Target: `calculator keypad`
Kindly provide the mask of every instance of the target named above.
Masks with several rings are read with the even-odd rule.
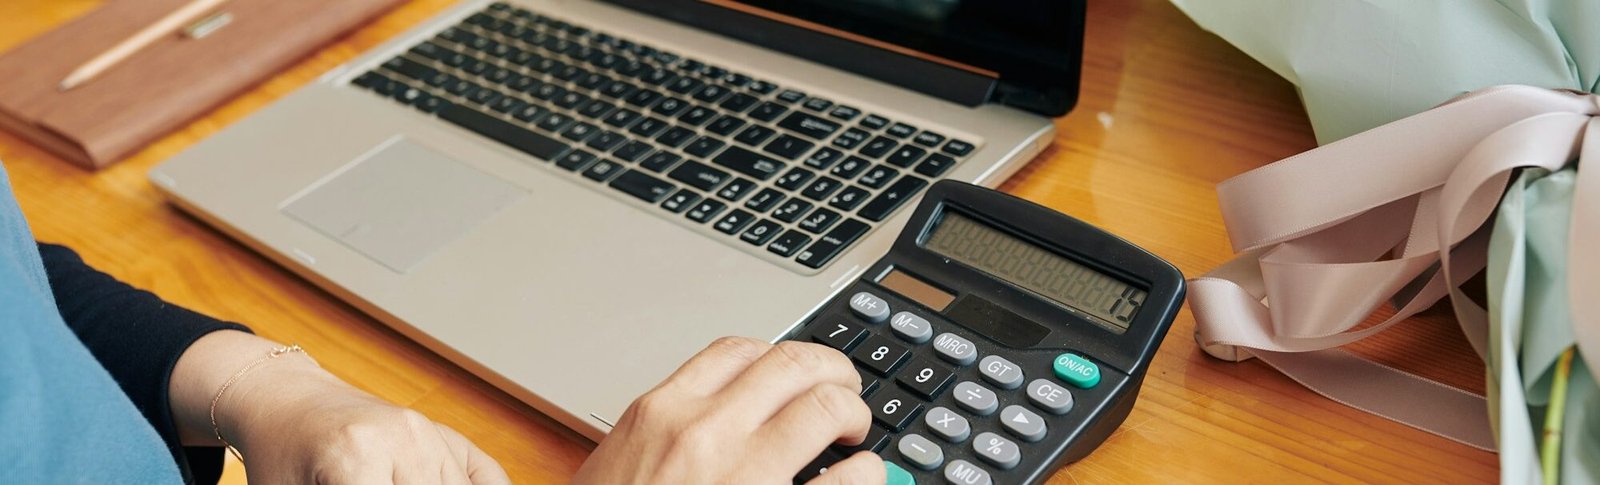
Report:
[[[950,483],[974,485],[1005,481],[1026,464],[1039,467],[1049,449],[1032,450],[1041,455],[1029,459],[1030,448],[1052,436],[1073,432],[1073,426],[1058,421],[1074,409],[1074,393],[1089,392],[1098,382],[1098,367],[1085,354],[1053,353],[1048,357],[1013,355],[984,340],[986,347],[980,347],[974,334],[921,307],[891,302],[904,300],[897,295],[871,286],[857,285],[865,289],[848,293],[797,332],[799,336],[845,352],[856,365],[863,384],[862,397],[872,412],[873,428],[860,446],[834,446],[807,469],[819,470],[858,451],[873,451],[918,476],[942,477]],[[1096,379],[1087,389],[1078,385]]]

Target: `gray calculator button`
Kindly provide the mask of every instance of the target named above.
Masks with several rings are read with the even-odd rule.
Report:
[[[976,360],[977,352],[974,344],[969,340],[951,333],[942,333],[934,341],[934,346],[938,354],[947,361],[963,366],[972,364]]]
[[[932,441],[917,434],[909,434],[900,438],[898,442],[898,449],[902,456],[914,466],[927,470],[932,470],[943,464],[944,457],[941,447]]]
[[[993,413],[998,406],[998,400],[996,394],[976,383],[969,381],[964,381],[956,385],[953,396],[960,406],[976,414],[985,416]]]
[[[970,432],[970,426],[968,420],[950,409],[941,406],[933,408],[925,415],[925,422],[930,430],[947,441],[954,443],[958,443],[968,439]]]
[[[1073,396],[1066,388],[1045,379],[1037,379],[1029,383],[1027,390],[1028,399],[1038,407],[1052,414],[1060,415],[1068,412],[1073,407]]]
[[[919,344],[927,342],[933,335],[931,323],[927,320],[907,312],[903,311],[894,315],[890,321],[891,328],[900,338]]]
[[[1019,405],[1010,405],[1001,410],[1000,416],[1001,424],[1011,433],[1028,442],[1036,442],[1042,439],[1047,431],[1046,423],[1041,416]]]
[[[1002,469],[1008,470],[1016,466],[1020,460],[1020,450],[1017,444],[997,434],[990,432],[979,433],[973,442],[973,448],[977,455],[985,461]]]
[[[1021,369],[1015,364],[999,356],[991,355],[982,359],[979,368],[984,379],[995,385],[1004,389],[1015,389],[1021,386],[1024,378]]]
[[[964,460],[957,460],[953,461],[946,466],[944,470],[944,477],[949,483],[961,485],[991,485],[992,481],[989,474],[985,471],[971,463]]]
[[[886,301],[872,294],[865,292],[859,292],[850,299],[850,306],[853,312],[872,323],[881,323],[889,317],[890,313],[890,308]]]

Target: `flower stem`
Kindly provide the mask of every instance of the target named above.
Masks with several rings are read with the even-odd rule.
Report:
[[[1555,369],[1543,432],[1543,440],[1541,454],[1544,485],[1558,485],[1559,460],[1565,399],[1575,348],[1569,348],[1560,356]]]

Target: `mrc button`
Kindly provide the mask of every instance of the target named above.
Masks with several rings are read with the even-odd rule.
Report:
[[[1081,356],[1069,353],[1063,353],[1054,360],[1053,369],[1056,376],[1062,380],[1078,388],[1087,389],[1094,387],[1100,382],[1100,372],[1097,365]]]

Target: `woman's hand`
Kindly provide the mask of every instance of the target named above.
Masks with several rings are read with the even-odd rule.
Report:
[[[832,443],[858,444],[870,428],[871,413],[860,397],[860,376],[846,357],[833,349],[810,343],[786,342],[775,345],[744,338],[723,338],[695,356],[655,388],[634,402],[623,415],[616,427],[588,459],[573,481],[577,484],[718,483],[790,483],[793,476]],[[811,483],[885,484],[886,467],[877,455],[863,451],[835,465]]]
[[[244,459],[250,484],[510,484],[505,473],[496,462],[454,430],[434,422],[417,412],[396,406],[353,387],[317,366],[308,356],[299,353],[287,353],[256,366],[230,386],[215,407],[222,436],[238,448]],[[172,381],[173,410],[187,445],[219,445],[210,427],[210,401],[225,380],[278,345],[240,332],[214,332],[196,341],[180,359]]]

